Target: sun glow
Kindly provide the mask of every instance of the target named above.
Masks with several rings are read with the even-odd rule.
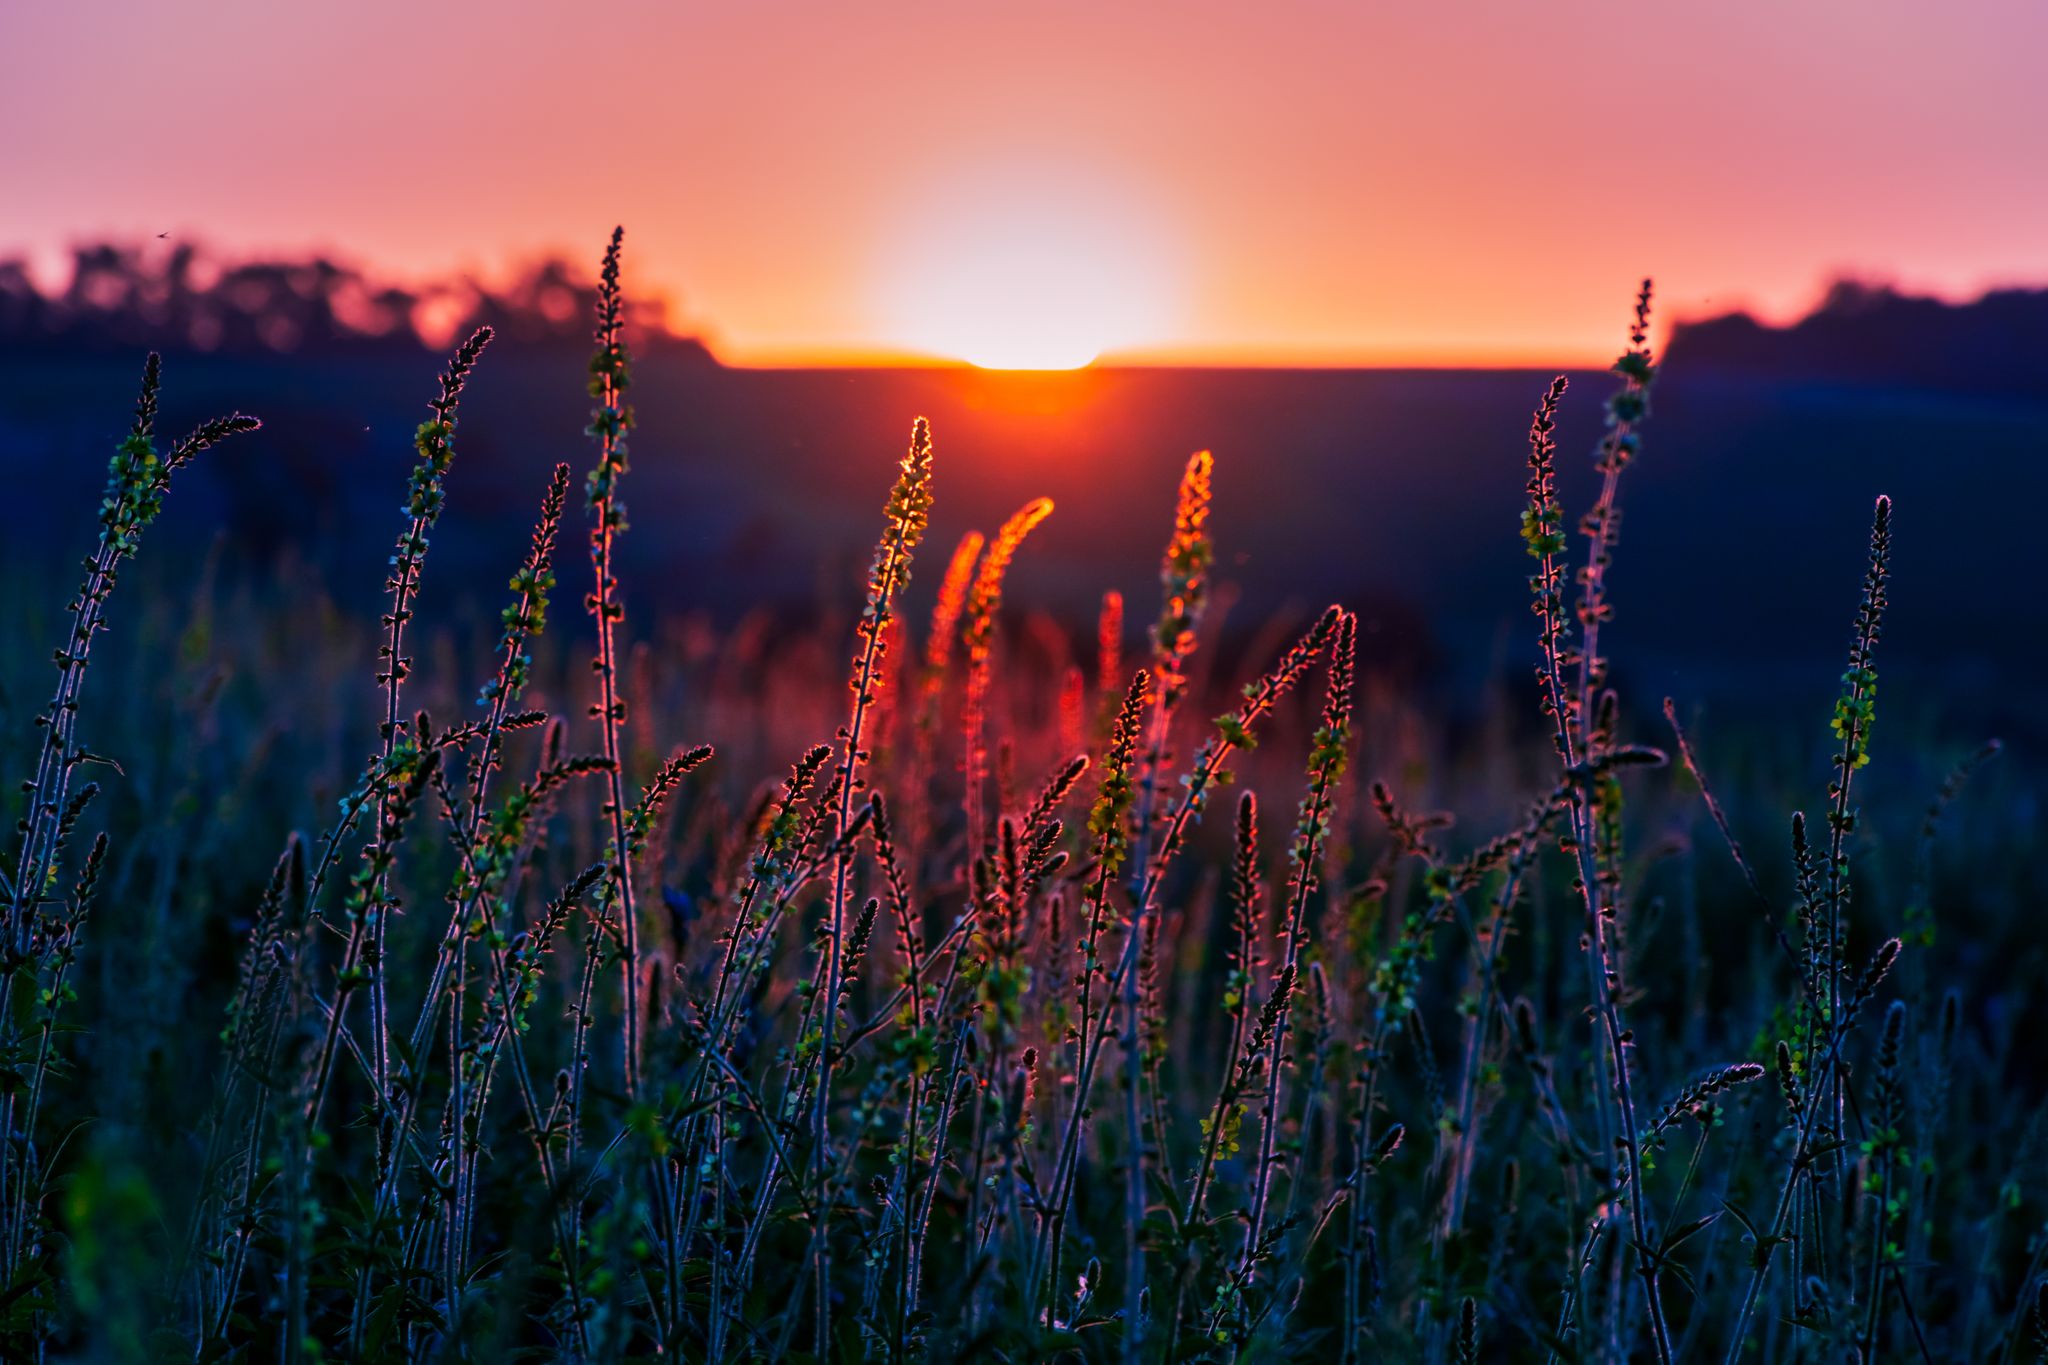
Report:
[[[904,251],[893,272],[887,311],[895,341],[918,351],[991,369],[1058,370],[1085,367],[1105,352],[1161,339],[1169,322],[1160,241],[1148,241],[1129,215],[1117,212],[1097,197],[1070,192],[1025,194],[1013,185],[1005,193],[961,195],[948,207],[923,215],[905,232]]]

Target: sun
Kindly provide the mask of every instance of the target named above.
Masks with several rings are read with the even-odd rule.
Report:
[[[1085,367],[1107,351],[1161,340],[1166,318],[1160,243],[1147,241],[1130,216],[1086,195],[1014,192],[995,196],[975,194],[922,217],[906,234],[888,302],[893,340],[911,349],[993,370],[1064,370]]]

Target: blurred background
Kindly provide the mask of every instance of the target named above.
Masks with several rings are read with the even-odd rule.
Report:
[[[1086,623],[1106,588],[1147,603],[1177,469],[1195,448],[1216,451],[1220,569],[1240,601],[1223,634],[1337,598],[1369,608],[1370,655],[1452,704],[1526,670],[1529,634],[1518,524],[1527,415],[1552,372],[1573,373],[1561,435],[1568,507],[1584,507],[1604,385],[1642,275],[1659,278],[1652,346],[1666,361],[1641,463],[1627,478],[1616,663],[1633,696],[1779,711],[1831,696],[1874,496],[1900,507],[1887,703],[2033,751],[2045,696],[2031,669],[2048,613],[2024,564],[2048,478],[2048,178],[2048,109],[2036,67],[2048,12],[2022,0],[1940,9],[1804,0],[1764,8],[1354,5],[1020,6],[621,3],[592,16],[551,0],[353,5],[347,20],[243,0],[192,8],[116,0],[0,13],[0,121],[23,132],[0,148],[0,467],[19,507],[0,558],[23,591],[75,556],[144,350],[166,351],[172,416],[243,407],[268,426],[193,472],[151,548],[164,581],[302,572],[352,614],[369,613],[436,351],[478,320],[504,333],[472,389],[428,610],[490,617],[550,465],[581,461],[588,283],[606,230],[623,220],[641,378],[627,578],[642,610],[726,627],[756,609],[787,625],[852,608],[880,500],[914,415],[933,418],[942,460],[935,537],[988,528],[1031,495],[1060,504],[1018,568],[1013,599]]]
[[[1452,699],[1525,670],[1532,640],[1519,526],[1528,418],[1550,370],[1095,366],[1069,371],[1001,371],[962,366],[731,369],[667,323],[659,300],[635,307],[638,372],[627,581],[641,611],[727,628],[751,612],[792,627],[853,608],[885,490],[915,414],[933,419],[940,453],[934,540],[992,527],[1028,497],[1050,495],[1059,507],[1015,569],[1012,598],[1088,629],[1106,589],[1147,607],[1180,466],[1195,448],[1215,450],[1220,574],[1237,604],[1224,635],[1339,599],[1365,609],[1371,659]],[[2009,290],[1954,304],[1843,282],[1796,324],[1768,327],[1740,314],[1682,323],[1669,336],[1642,457],[1625,478],[1616,666],[1628,692],[1770,712],[1831,695],[1859,577],[1871,502],[1883,492],[1899,506],[1886,700],[1966,731],[1998,732],[2030,753],[2043,728],[2038,659],[2048,608],[2026,563],[2048,476],[2048,292]],[[373,613],[417,424],[447,335],[485,321],[501,333],[466,397],[459,458],[429,580],[428,617],[490,619],[553,463],[585,460],[588,271],[548,259],[493,288],[462,280],[411,291],[322,259],[222,262],[188,246],[81,248],[62,290],[43,291],[21,265],[0,265],[0,459],[17,509],[0,560],[24,597],[50,598],[89,534],[106,455],[121,434],[144,350],[165,352],[172,422],[240,407],[267,424],[183,475],[146,570],[164,584],[190,581],[203,560],[233,579],[304,573],[352,614]],[[1575,366],[1560,430],[1567,507],[1588,505],[1607,376]]]

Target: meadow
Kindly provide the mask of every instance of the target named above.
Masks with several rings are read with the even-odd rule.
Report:
[[[2044,1166],[2033,807],[1987,736],[1939,731],[1885,674],[1894,542],[1932,534],[1908,501],[1857,502],[1864,532],[1806,548],[1839,570],[1777,588],[1834,607],[1832,701],[1791,722],[1818,764],[1700,722],[1683,693],[1631,695],[1623,515],[1637,464],[1658,458],[1647,281],[1595,418],[1558,381],[1530,393],[1519,516],[1498,526],[1521,566],[1497,587],[1530,607],[1507,674],[1455,715],[1383,658],[1357,603],[1223,620],[1217,535],[1216,461],[1198,452],[1157,509],[1100,489],[1119,543],[1159,550],[1156,600],[1089,593],[1092,623],[1014,600],[1006,581],[1073,511],[1040,497],[948,544],[927,534],[948,485],[947,432],[914,415],[853,445],[903,451],[834,476],[870,482],[874,547],[857,616],[788,623],[638,617],[621,546],[677,533],[635,494],[633,385],[615,234],[598,289],[587,453],[530,489],[531,538],[494,615],[448,620],[436,595],[435,539],[464,515],[464,389],[494,363],[488,328],[419,375],[420,422],[371,615],[296,581],[166,580],[145,543],[188,468],[264,438],[236,414],[169,436],[178,372],[149,359],[78,581],[16,603],[5,672],[18,830],[4,866],[6,973],[0,980],[0,1351],[10,1359],[159,1360],[2035,1360],[2048,1348]],[[1655,606],[1665,639],[1707,609],[1681,597]]]

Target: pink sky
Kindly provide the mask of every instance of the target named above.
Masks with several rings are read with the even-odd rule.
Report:
[[[1652,272],[1677,314],[1748,304],[1778,316],[1805,306],[1841,270],[1949,293],[2048,277],[2048,9],[2038,0],[1771,0],[1708,4],[1472,3],[947,3],[493,4],[102,3],[0,6],[0,250],[43,255],[84,237],[190,235],[230,252],[323,249],[400,276],[497,267],[554,246],[593,257],[614,220],[629,226],[629,270],[740,363],[973,349],[975,322],[1056,295],[1079,344],[1160,359],[1428,363],[1597,359],[1618,344],[1635,279]],[[1015,289],[981,289],[1007,270]]]

